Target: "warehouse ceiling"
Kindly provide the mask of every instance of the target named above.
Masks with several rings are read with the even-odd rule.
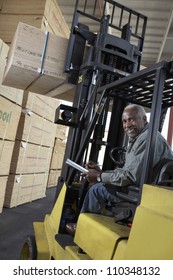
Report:
[[[165,60],[170,61],[173,55],[173,0],[117,0],[116,2],[140,13],[147,17],[147,25],[145,37],[144,41],[144,45],[141,65],[148,67],[160,61]],[[76,0],[56,0],[60,8],[70,29],[71,27]],[[96,3],[98,11],[100,12],[103,6],[102,0],[78,0],[83,6],[86,2],[93,7]],[[89,29],[91,23],[85,19],[85,22],[80,22],[89,26]],[[91,30],[96,32],[99,30],[94,30],[95,26],[91,26]],[[110,9],[107,6],[108,15]]]

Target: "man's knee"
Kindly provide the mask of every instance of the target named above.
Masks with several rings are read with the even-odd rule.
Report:
[[[104,187],[102,183],[97,183],[93,185],[92,185],[89,190],[90,193],[94,192],[94,193],[99,191],[100,190]]]

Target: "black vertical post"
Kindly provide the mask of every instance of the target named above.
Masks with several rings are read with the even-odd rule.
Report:
[[[146,183],[151,183],[153,164],[154,154],[155,150],[155,146],[157,134],[157,132],[159,129],[159,125],[161,113],[162,105],[162,97],[163,93],[164,83],[166,76],[166,70],[163,68],[158,68],[156,71],[156,75],[154,89],[152,104],[150,121],[149,126],[149,128],[147,138],[145,154],[143,168],[142,175],[141,173],[140,189],[138,201],[138,205],[140,204],[142,192],[143,184]]]

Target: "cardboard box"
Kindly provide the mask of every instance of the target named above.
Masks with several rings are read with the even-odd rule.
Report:
[[[56,130],[56,125],[53,123],[36,114],[31,111],[26,110],[22,110],[22,111],[17,132],[16,137],[16,139],[22,141],[36,144],[44,146],[53,147],[55,138]]]
[[[4,202],[5,196],[5,194],[7,182],[8,177],[6,176],[0,176],[0,213],[2,213],[3,209]]]
[[[6,139],[14,141],[16,136],[17,129],[20,117],[21,111],[21,107],[14,103],[8,100],[1,96],[0,97],[0,139]]]
[[[61,174],[61,170],[50,170],[47,184],[47,188],[49,188],[57,186],[58,179]]]
[[[8,54],[9,48],[10,47],[6,44],[0,39],[0,96],[3,96],[8,99],[12,101],[17,104],[21,105],[22,104],[23,94],[23,90],[18,89],[2,85],[2,81],[6,64],[6,59]]]
[[[69,127],[62,125],[57,124],[56,127],[56,138],[61,139],[59,140],[63,140],[64,144],[66,142],[68,134],[69,128]]]
[[[43,173],[39,174],[33,174],[17,175],[13,175],[11,174],[8,179],[6,190],[4,205],[6,207],[13,207],[41,198],[45,197],[46,187],[47,186],[48,174],[46,173]]]
[[[23,109],[27,109],[39,115],[52,122],[54,122],[55,118],[55,111],[57,107],[61,104],[61,101],[57,99],[53,99],[53,98],[38,94],[30,92],[24,92],[22,107]]]
[[[52,156],[51,160],[50,169],[61,169],[62,167],[64,156],[66,144],[61,140],[60,139],[56,139],[55,142],[54,148],[53,149]]]
[[[2,8],[4,0],[0,0],[0,10],[2,10]]]
[[[12,141],[0,140],[0,176],[4,176],[9,174],[10,167],[12,155],[13,154],[14,142]]]
[[[46,92],[46,96],[47,96],[60,99],[71,102],[73,103],[75,94],[76,92],[76,85],[75,85],[68,83],[64,83],[53,90],[48,92],[47,94]]]
[[[2,2],[2,6],[0,2],[1,11],[0,12],[0,38],[2,38],[4,42],[10,44],[14,35],[16,29],[19,22],[23,22],[30,25],[34,26],[40,29],[45,30],[64,37],[69,38],[70,30],[63,16],[56,0],[29,0],[31,1],[25,0],[6,0]]]
[[[64,65],[67,51],[68,39],[49,33],[45,34],[44,32],[37,28],[20,22],[18,26],[12,42],[8,56],[7,63],[4,74],[3,85],[5,85],[30,91],[35,93],[44,94],[52,90],[66,81],[66,75],[64,72]]]
[[[37,173],[47,173],[49,172],[50,160],[51,160],[52,148],[33,144],[20,141],[16,141],[15,143],[14,150],[12,157],[10,169],[10,174],[18,174]]]

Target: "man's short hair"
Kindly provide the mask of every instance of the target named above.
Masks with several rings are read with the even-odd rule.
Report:
[[[131,104],[127,105],[124,109],[132,109],[136,110],[137,113],[141,115],[146,116],[146,112],[144,108],[140,105],[136,104]]]

